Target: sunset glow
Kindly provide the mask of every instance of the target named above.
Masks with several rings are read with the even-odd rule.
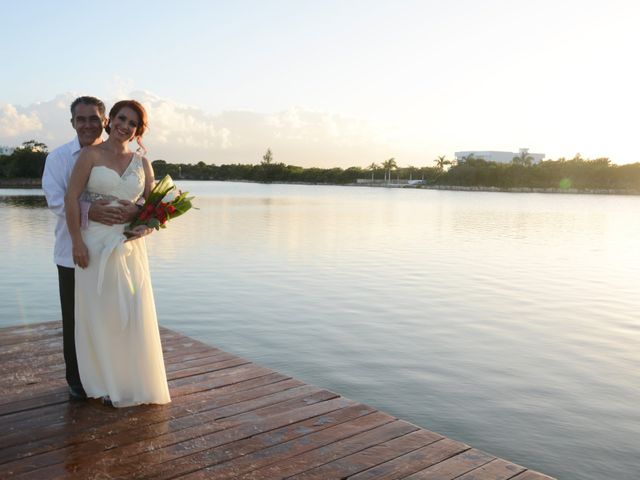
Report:
[[[433,1],[218,2],[190,1],[182,3],[144,1],[114,9],[71,2],[60,5],[42,1],[7,4],[3,10],[2,46],[3,74],[0,80],[0,145],[15,146],[33,137],[54,148],[72,137],[67,106],[76,95],[92,93],[109,104],[124,97],[134,97],[148,104],[152,126],[147,141],[151,157],[186,163],[256,163],[269,146],[279,162],[308,166],[363,166],[394,156],[400,165],[432,165],[434,157],[462,150],[492,150],[515,151],[522,147],[545,153],[548,160],[580,154],[584,158],[608,157],[617,164],[640,161],[635,144],[635,114],[640,108],[640,72],[636,59],[640,36],[636,21],[640,16],[640,4],[632,0],[595,1],[525,2],[456,0],[445,4]]]

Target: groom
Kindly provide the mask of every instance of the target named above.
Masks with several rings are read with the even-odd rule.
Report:
[[[78,369],[75,344],[74,292],[75,288],[74,262],[72,256],[72,244],[65,220],[64,198],[71,173],[82,148],[102,143],[102,133],[107,122],[104,103],[95,97],[83,96],[74,100],[71,105],[71,124],[77,134],[74,139],[50,152],[46,160],[42,181],[42,185],[48,206],[57,217],[55,232],[54,260],[57,265],[63,328],[63,348],[70,399],[75,400],[86,400],[86,394],[82,386]],[[82,225],[87,225],[87,219],[107,225],[127,223],[134,219],[139,209],[132,203],[122,200],[120,206],[108,206],[109,201],[99,200],[90,204],[81,202]]]

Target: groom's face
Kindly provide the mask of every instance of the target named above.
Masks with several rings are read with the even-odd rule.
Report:
[[[102,132],[105,124],[105,119],[101,116],[97,106],[80,103],[75,107],[73,116],[71,120],[72,126],[76,130],[80,143],[82,147],[92,145],[100,141]]]

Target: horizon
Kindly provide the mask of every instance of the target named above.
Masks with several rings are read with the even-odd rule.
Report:
[[[478,3],[460,0],[444,5],[434,2],[404,1],[390,5],[383,1],[311,4],[283,0],[265,4],[253,1],[235,3],[190,1],[178,8],[170,3],[144,1],[128,7],[125,29],[121,13],[70,2],[61,7],[36,1],[6,7],[5,25],[1,34],[5,75],[0,80],[0,145],[14,147],[33,138],[52,149],[72,139],[75,132],[69,127],[69,105],[76,96],[87,94],[101,98],[109,106],[121,98],[136,98],[148,108],[151,129],[145,139],[150,158],[176,163],[258,163],[268,147],[273,151],[274,161],[306,167],[362,167],[394,157],[401,168],[431,166],[438,155],[453,159],[456,151],[518,151],[521,147],[545,155],[545,160],[570,159],[578,153],[585,159],[607,158],[619,165],[640,161],[635,145],[634,113],[640,108],[639,67],[632,61],[640,36],[633,22],[640,15],[640,4],[623,0],[607,2],[569,0],[559,4],[546,0],[534,4],[517,5],[501,0]],[[74,10],[83,11],[83,20],[72,21]]]

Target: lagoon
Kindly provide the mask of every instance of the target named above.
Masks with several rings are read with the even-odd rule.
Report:
[[[640,350],[640,249],[640,197],[419,190],[185,181],[179,185],[197,196],[197,209],[147,239],[160,324],[265,365],[362,402],[424,427],[509,460],[563,479],[635,479],[640,468]],[[40,190],[0,190],[0,222],[4,226],[3,271],[0,293],[0,326],[59,320],[56,271],[51,259],[54,219],[43,205]]]

